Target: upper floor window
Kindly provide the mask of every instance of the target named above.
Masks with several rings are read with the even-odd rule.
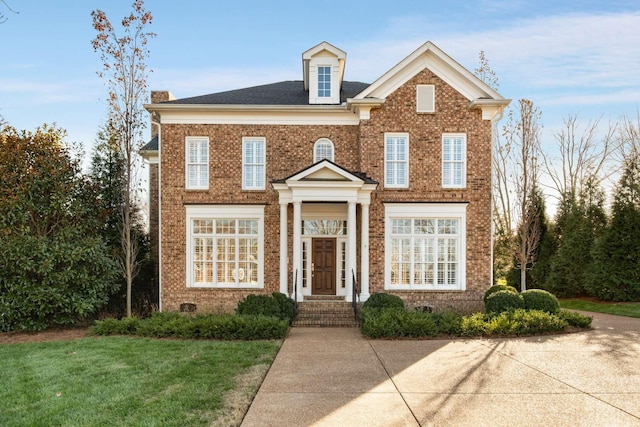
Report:
[[[242,143],[242,188],[246,190],[261,190],[265,189],[265,151],[266,140],[262,137],[244,137]]]
[[[446,188],[464,188],[466,185],[466,134],[444,134],[442,138],[442,186]]]
[[[407,188],[408,184],[409,154],[408,150],[409,136],[405,133],[387,133],[385,137],[385,187],[392,188]]]
[[[318,78],[318,97],[331,97],[331,66],[317,66]]]
[[[186,137],[186,189],[207,189],[209,179],[209,157],[208,148],[209,142],[208,138],[200,137]]]
[[[317,141],[314,145],[314,163],[318,162],[324,159],[334,162],[334,145],[329,139],[323,138]]]

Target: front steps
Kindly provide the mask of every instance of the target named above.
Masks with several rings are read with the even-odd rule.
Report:
[[[297,315],[291,325],[295,327],[359,327],[359,323],[355,319],[352,303],[344,301],[344,297],[305,297],[304,301],[298,303]]]

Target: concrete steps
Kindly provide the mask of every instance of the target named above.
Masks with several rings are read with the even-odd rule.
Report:
[[[344,297],[305,297],[305,301],[298,303],[298,308],[297,315],[291,325],[295,327],[359,327],[359,322],[355,321],[353,308],[351,303],[344,301]]]

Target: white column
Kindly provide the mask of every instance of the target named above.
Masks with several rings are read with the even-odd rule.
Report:
[[[302,277],[301,271],[302,265],[301,219],[301,202],[293,202],[293,276],[293,282],[297,287],[298,293],[297,298],[298,302],[303,300],[301,283]],[[294,293],[295,295],[295,288]]]
[[[361,264],[360,287],[360,301],[366,301],[370,295],[369,292],[369,203],[365,203],[361,205]]]
[[[356,271],[356,242],[357,238],[356,231],[356,202],[348,202],[347,231],[347,237],[348,235],[346,255],[347,259],[346,265],[347,283],[349,284],[347,288],[347,301],[352,301],[353,285],[353,275]]]
[[[288,249],[287,245],[288,241],[287,224],[287,213],[288,203],[281,203],[280,206],[280,273],[280,292],[288,295]]]

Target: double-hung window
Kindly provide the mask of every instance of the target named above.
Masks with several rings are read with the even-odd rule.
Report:
[[[265,177],[266,161],[265,163],[266,141],[264,137],[244,137],[242,141],[242,188],[246,190],[265,190]]]
[[[187,206],[187,262],[188,266],[187,279],[188,287],[263,287],[263,238],[264,206]]]
[[[331,97],[331,66],[317,66],[318,82],[318,97]]]
[[[409,142],[409,136],[405,133],[386,133],[385,138],[385,187],[390,188],[408,188],[409,154],[408,148]]]
[[[209,142],[208,138],[200,137],[186,137],[186,182],[185,184],[187,189],[208,189],[209,173]]]
[[[392,204],[386,206],[386,241],[385,246],[386,270],[385,289],[422,290],[463,290],[465,285],[465,228],[466,206],[455,204],[447,206],[432,204],[418,204],[414,205]]]
[[[445,188],[462,188],[466,187],[466,134],[444,134],[442,138],[442,186]]]

